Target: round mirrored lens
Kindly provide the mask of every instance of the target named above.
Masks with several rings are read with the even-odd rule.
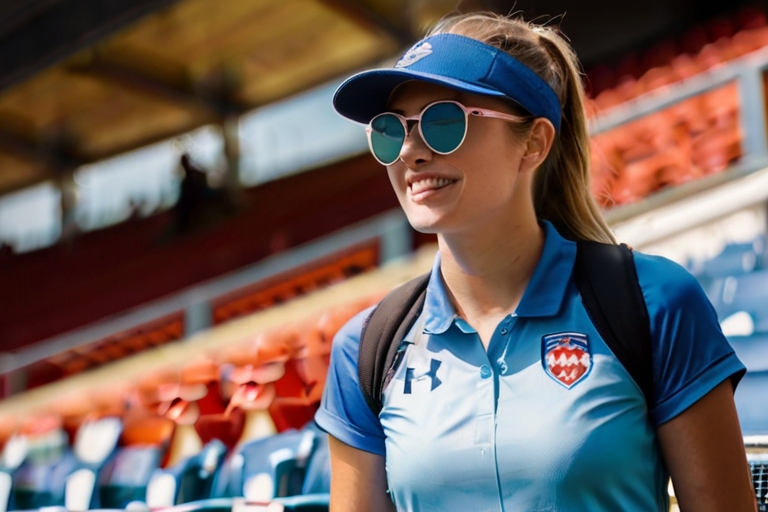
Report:
[[[460,106],[454,103],[445,102],[433,105],[425,110],[421,118],[421,131],[426,143],[436,152],[443,154],[447,154],[456,150],[463,141],[466,130],[466,117]]]
[[[374,155],[379,161],[385,165],[393,164],[398,158],[405,138],[405,130],[399,119],[395,116],[391,114],[382,114],[372,120],[369,133],[371,149]]]

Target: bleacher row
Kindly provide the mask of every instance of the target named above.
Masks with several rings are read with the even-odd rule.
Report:
[[[327,371],[331,341],[337,329],[354,314],[381,298],[381,294],[374,295],[347,305],[328,308],[321,315],[301,323],[272,330],[178,366],[165,367],[127,383],[116,378],[112,385],[60,397],[26,417],[5,416],[0,427],[0,510],[37,510],[47,507],[64,507],[68,510],[149,508],[156,509],[186,504],[184,510],[199,508],[210,510],[241,508],[272,510],[328,510],[329,468],[326,436],[315,428],[312,419],[319,402]]]
[[[663,188],[677,185],[723,171],[743,154],[739,115],[740,101],[736,82],[683,101],[663,110],[592,137],[592,192],[602,206],[609,208],[638,201]],[[642,58],[628,56],[616,70],[596,69],[590,73],[590,81],[594,82],[598,93],[587,103],[590,117],[596,117],[650,92],[662,92],[663,88],[701,74],[760,49],[768,45],[768,22],[764,13],[755,9],[747,9],[728,19],[719,19],[709,25],[696,27],[676,41],[668,40],[655,46]]]
[[[253,284],[243,286],[235,291],[217,297],[211,306],[211,324],[215,326],[280,304],[373,268],[378,264],[379,243],[375,240],[344,250],[290,271]],[[164,317],[90,343],[58,353],[54,356],[32,364],[25,369],[27,390],[124,358],[151,348],[182,340],[184,336],[184,311],[178,311]]]

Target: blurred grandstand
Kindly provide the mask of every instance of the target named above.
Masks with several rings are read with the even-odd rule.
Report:
[[[430,267],[434,241],[409,229],[379,165],[367,154],[362,130],[339,119],[330,108],[330,96],[340,77],[362,67],[388,63],[419,36],[421,28],[453,9],[507,12],[514,7],[529,17],[562,14],[566,9],[557,1],[232,0],[223,6],[211,0],[11,0],[0,7],[0,313],[0,512],[56,506],[74,510],[137,507],[227,511],[272,503],[270,510],[327,510],[327,443],[310,421],[321,396],[333,333],[353,314],[375,303],[387,290]],[[766,249],[768,184],[765,73],[768,62],[768,6],[758,2],[714,3],[651,0],[633,8],[593,0],[557,19],[585,65],[593,141],[593,189],[620,241],[682,262],[696,275],[715,306],[726,334],[750,370],[735,396],[762,506],[768,502],[768,416],[760,405],[768,383],[768,253]]]

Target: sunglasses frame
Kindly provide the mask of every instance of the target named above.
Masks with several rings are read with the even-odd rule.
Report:
[[[408,121],[417,121],[419,134],[423,142],[432,152],[442,155],[447,155],[457,151],[462,145],[467,135],[469,116],[492,118],[500,119],[509,122],[522,123],[528,120],[528,117],[519,116],[488,109],[476,107],[468,107],[457,101],[453,100],[437,100],[427,105],[415,116],[406,117],[396,113],[390,112],[384,112],[377,115],[368,123],[366,131],[369,149],[376,160],[381,164],[385,166],[392,165],[399,160],[402,147],[409,136],[411,131],[408,127]],[[464,114],[464,132],[460,141],[455,148],[447,152],[442,152],[437,150],[432,147],[423,134],[421,120],[424,113],[430,108],[438,104],[444,103],[450,103],[458,106]],[[381,160],[374,151],[371,134],[373,130],[372,125],[374,121],[384,115],[391,115],[398,119],[401,123],[404,129],[404,136],[397,158],[391,162],[387,163]]]

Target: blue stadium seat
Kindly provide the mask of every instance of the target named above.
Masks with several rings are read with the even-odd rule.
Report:
[[[40,435],[28,438],[30,444],[24,461],[13,474],[11,496],[11,510],[37,509],[44,507],[65,506],[65,483],[67,478],[78,466],[78,462],[70,448],[67,434],[62,428],[54,428]]]
[[[227,452],[226,446],[216,438],[207,443],[197,455],[187,458],[170,468],[159,468],[155,470],[149,482],[146,497],[146,503],[152,508],[157,508],[207,499],[211,497],[214,479],[223,462]]]
[[[297,496],[276,498],[272,501],[284,505],[286,511],[301,512],[328,512],[329,508],[329,493],[317,493],[313,494],[306,494]]]
[[[766,240],[764,236],[760,236],[749,242],[727,244],[719,254],[710,259],[701,261],[690,261],[687,266],[689,271],[697,278],[706,290],[716,279],[748,273],[766,268],[768,253],[766,249]]]
[[[5,442],[0,458],[0,510],[13,510],[14,506],[12,498],[13,482],[14,476],[17,471],[22,465],[26,458],[28,450],[27,442],[25,437],[17,434],[12,436]]]
[[[70,510],[85,510],[100,507],[99,493],[97,491],[97,484],[98,476],[109,458],[114,455],[122,429],[122,422],[120,418],[115,416],[108,416],[102,418],[84,421],[78,428],[73,446],[73,453],[77,461],[77,465],[67,477],[65,485],[65,507]]]
[[[306,470],[306,474],[301,493],[303,495],[326,494],[330,493],[330,455],[328,439],[328,435],[324,432],[319,431],[317,435],[315,448],[313,452]]]
[[[765,397],[768,392],[768,332],[750,336],[737,336],[729,337],[729,341],[740,358],[747,368],[747,373],[739,384],[735,394],[735,400],[743,434],[748,436],[757,435],[768,435],[768,409],[765,405]]]
[[[141,414],[130,420],[126,420],[120,439],[121,445],[103,467],[98,477],[98,502],[100,507],[122,509],[132,502],[145,502],[149,482],[155,470],[161,467],[166,457],[175,428],[175,422],[166,418],[151,416],[146,416]]]
[[[238,497],[216,498],[188,503],[154,510],[164,512],[254,512],[280,510],[287,512],[329,512],[329,494],[325,493],[314,494],[275,498],[266,502],[257,502],[260,507],[256,508],[253,503]]]
[[[708,294],[721,321],[738,312],[748,312],[753,319],[755,332],[768,332],[768,270],[761,270],[745,274],[716,279],[709,289]]]
[[[214,497],[244,497],[248,500],[258,502],[269,501],[275,498],[297,495],[301,493],[308,461],[315,446],[317,431],[306,428],[302,430],[288,430],[278,434],[248,442],[232,453],[219,473],[215,486]]]
[[[33,455],[25,461],[13,476],[11,498],[13,510],[38,509],[42,507],[65,506],[65,484],[67,476],[77,468],[77,461],[70,451],[58,454],[53,453],[46,455]]]
[[[708,260],[703,261],[700,266],[700,273],[713,277],[724,277],[724,276],[750,272],[762,268],[763,263],[762,258],[765,243],[762,237],[750,242],[729,244],[716,256]]]
[[[104,508],[113,508],[122,509],[131,502],[138,501],[145,501],[148,484],[154,471],[160,467],[164,452],[164,447],[152,445],[128,446],[121,449],[115,455],[105,466],[100,479],[99,492],[100,506]]]

